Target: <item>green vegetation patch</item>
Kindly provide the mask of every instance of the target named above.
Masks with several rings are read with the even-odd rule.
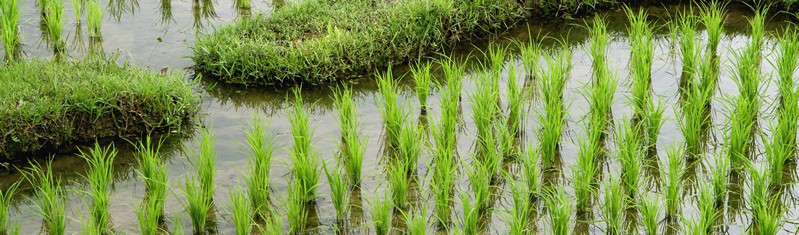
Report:
[[[199,100],[190,83],[180,73],[162,75],[127,65],[118,65],[113,62],[55,62],[34,60],[28,62],[10,63],[0,70],[0,118],[0,156],[8,158],[67,145],[71,143],[90,141],[96,138],[130,135],[179,127],[193,117],[199,110]]]
[[[291,4],[275,10],[270,16],[259,14],[239,20],[210,34],[200,35],[193,49],[197,70],[228,83],[266,85],[293,85],[299,83],[321,84],[368,73],[374,69],[414,60],[453,43],[480,36],[494,29],[507,27],[531,13],[533,1],[499,0],[467,1],[441,0],[397,0],[375,1],[353,0],[309,0]]]

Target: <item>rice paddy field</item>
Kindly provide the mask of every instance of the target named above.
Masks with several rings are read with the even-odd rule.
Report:
[[[611,9],[586,18],[550,21],[530,20],[490,39],[456,47],[431,59],[374,72],[371,76],[336,85],[295,88],[253,88],[217,84],[213,78],[192,77],[202,97],[203,114],[196,127],[165,135],[79,146],[80,150],[32,156],[30,164],[7,165],[0,173],[0,230],[15,234],[186,234],[770,234],[797,234],[796,138],[799,121],[799,91],[796,86],[799,34],[794,17],[740,5],[706,4]],[[247,14],[238,1],[176,1],[144,2],[117,0],[103,3],[102,50],[120,52],[118,59],[153,69],[189,70],[192,63],[188,56],[195,35]],[[34,1],[21,2],[22,56],[52,58],[54,50],[38,30],[40,13]],[[90,37],[76,36],[83,25],[67,20],[65,35],[64,55],[81,57]],[[255,2],[247,10],[269,12],[280,4]],[[75,16],[67,7],[65,19]]]

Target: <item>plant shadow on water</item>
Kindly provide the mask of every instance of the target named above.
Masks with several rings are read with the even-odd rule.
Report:
[[[646,195],[666,191],[673,180],[679,188],[673,195],[687,199],[676,208],[674,221],[659,225],[665,233],[672,234],[681,229],[674,227],[693,219],[692,215],[708,208],[693,205],[695,196],[705,189],[698,184],[710,175],[701,158],[714,157],[723,144],[711,137],[705,139],[707,148],[697,153],[699,159],[687,159],[673,167],[664,163],[670,158],[666,146],[684,144],[679,124],[683,110],[679,105],[681,68],[668,27],[654,27],[651,85],[652,102],[664,100],[663,125],[653,143],[650,149],[628,152],[630,159],[641,159],[642,178],[625,178],[626,164],[618,163],[619,148],[628,146],[617,142],[619,131],[612,131],[621,123],[633,125],[627,118],[635,115],[630,105],[631,79],[626,71],[631,52],[627,29],[627,15],[622,12],[609,12],[602,15],[607,23],[608,40],[605,64],[618,78],[618,89],[613,91],[608,113],[604,137],[598,138],[593,162],[598,171],[589,182],[590,200],[582,207],[561,208],[552,203],[579,198],[574,177],[582,155],[580,140],[592,133],[591,121],[592,99],[579,93],[593,83],[592,55],[581,48],[589,37],[584,20],[521,25],[491,40],[457,48],[448,53],[455,64],[463,64],[462,92],[453,99],[444,96],[448,83],[446,67],[433,62],[430,73],[433,84],[426,101],[420,103],[415,92],[420,90],[412,77],[412,66],[396,66],[391,77],[397,78],[397,103],[407,116],[403,126],[412,136],[420,156],[413,166],[399,167],[397,155],[403,151],[403,136],[399,135],[397,146],[390,147],[382,137],[386,134],[380,111],[381,96],[372,76],[349,82],[353,102],[357,107],[358,135],[366,140],[360,185],[348,188],[349,213],[337,219],[327,177],[320,177],[314,200],[295,205],[289,200],[283,206],[272,205],[275,214],[299,213],[308,218],[300,224],[284,223],[309,233],[374,233],[376,208],[400,199],[393,197],[395,183],[404,183],[404,205],[389,205],[386,216],[393,233],[412,228],[404,213],[426,212],[429,219],[440,208],[450,208],[449,218],[437,218],[427,225],[443,233],[463,230],[502,233],[508,232],[506,211],[528,212],[533,219],[525,228],[538,232],[567,228],[578,234],[594,234],[608,231],[609,226],[617,226],[618,232],[645,231],[638,223],[647,223],[646,210],[636,205],[651,203]],[[204,125],[213,125],[217,140],[214,147],[218,154],[213,208],[207,218],[216,234],[231,234],[235,228],[229,220],[227,195],[243,177],[247,163],[245,125],[255,114],[263,118],[265,133],[274,138],[274,163],[269,175],[271,203],[277,204],[298,186],[291,179],[293,173],[289,152],[293,142],[289,115],[296,100],[291,91],[272,88],[246,88],[215,83],[212,78],[201,78],[198,85],[206,92]],[[502,175],[521,175],[527,160],[520,153],[500,156],[496,166],[482,156],[487,141],[503,147],[502,140],[512,139],[512,148],[519,153],[534,152],[536,165],[542,158],[538,157],[542,118],[534,111],[544,106],[545,96],[532,91],[525,99],[518,137],[507,133],[476,135],[479,128],[471,115],[477,108],[468,95],[483,90],[484,67],[498,61],[501,65],[492,68],[500,82],[487,105],[501,107],[511,103],[506,95],[506,79],[519,79],[523,91],[544,90],[543,74],[535,74],[530,71],[548,71],[552,65],[539,56],[553,54],[559,50],[569,50],[571,74],[566,78],[561,104],[568,108],[562,118],[563,130],[557,138],[549,167],[530,171],[540,174],[534,190],[514,184],[525,177]],[[300,95],[312,137],[310,142],[320,158],[336,170],[343,140],[337,121],[338,110],[332,94],[340,86],[304,87]],[[123,143],[116,143],[120,155],[116,158],[111,211],[115,231],[136,233],[135,215],[124,211],[144,199],[141,183],[132,172],[137,169],[133,148]],[[729,176],[726,203],[730,209],[722,213],[729,233],[743,233],[751,222],[739,214],[747,213],[750,173]],[[168,162],[169,184],[175,191],[192,169],[180,149],[197,149],[197,145],[186,137],[170,137],[162,147],[161,154]],[[737,6],[730,6],[716,60],[723,67],[731,56],[727,49],[742,47],[747,38],[749,24],[739,15],[752,16]],[[702,115],[708,115],[707,135],[724,131],[724,109],[717,105],[720,93],[737,94],[737,86],[726,70],[720,68],[717,87],[713,91],[712,106],[699,106]],[[53,163],[54,170],[70,188],[81,188],[83,183],[78,177],[87,167],[78,157],[60,156]],[[440,118],[448,110],[438,104],[452,101],[455,136],[450,153],[436,153],[438,145],[449,140],[436,133],[447,124]],[[174,194],[166,200],[164,227],[171,228],[179,220],[185,226],[189,220]],[[646,8],[653,25],[666,25],[681,6],[663,8]],[[435,182],[432,178],[442,163],[430,156],[451,155],[454,168],[441,171],[454,175],[452,182]],[[204,17],[220,16],[220,9],[202,0],[192,0],[194,14]],[[532,53],[516,47],[529,41],[542,42],[534,61],[526,61],[518,54]],[[533,198],[529,211],[514,209],[513,190]],[[784,164],[782,183],[796,180],[795,163]],[[501,60],[484,58],[483,53],[499,47],[509,48]],[[492,132],[507,120],[491,116],[506,110],[499,108],[486,116],[494,120],[486,130]],[[0,185],[4,189],[20,178],[19,173],[9,170]],[[27,221],[34,216],[20,209],[12,213],[12,220]],[[766,32],[780,32],[785,25],[768,21]],[[69,201],[71,214],[83,209],[72,195]],[[484,195],[472,192],[478,181],[487,183]],[[164,21],[171,21],[171,8],[160,7]],[[18,208],[31,207],[19,196],[13,203]],[[763,88],[764,98],[776,95],[774,87]],[[490,179],[470,179],[471,174],[492,175]],[[23,224],[22,231],[36,231],[37,225]],[[616,213],[615,224],[607,221],[606,212]],[[22,185],[20,195],[30,195],[29,186]],[[390,174],[400,174],[396,182],[388,183]],[[603,201],[616,196],[615,206]],[[134,195],[133,199],[121,200],[124,194]],[[696,37],[703,37],[704,31],[697,28]],[[793,194],[789,186],[783,186],[786,194]],[[638,133],[636,128],[628,127],[631,135]],[[680,147],[677,158],[686,155]],[[481,169],[484,165],[495,166],[489,170]],[[537,68],[529,69],[527,64],[535,64]],[[757,148],[764,143],[753,141]],[[434,195],[441,190],[446,196]],[[169,62],[156,62],[159,67]],[[671,175],[672,169],[682,171]]]

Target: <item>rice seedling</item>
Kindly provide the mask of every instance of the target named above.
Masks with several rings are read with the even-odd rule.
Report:
[[[281,234],[284,232],[283,229],[283,218],[278,216],[270,215],[264,221],[261,225],[257,225],[256,227],[260,233],[261,234]]]
[[[323,160],[323,168],[329,184],[330,186],[330,192],[331,198],[334,208],[336,212],[336,217],[338,221],[344,221],[347,215],[349,207],[349,193],[347,189],[347,181],[341,174],[338,169],[329,169]]]
[[[517,68],[515,63],[509,63],[508,75],[506,83],[507,87],[506,97],[508,109],[508,126],[501,129],[507,129],[513,137],[519,136],[522,129],[523,131],[524,116],[526,105],[525,101],[527,100],[526,96],[522,87],[519,85],[517,77]]]
[[[296,180],[296,183],[299,188],[295,189],[302,193],[302,200],[305,202],[311,202],[315,200],[316,196],[316,189],[319,185],[320,175],[319,169],[321,164],[321,160],[316,151],[312,148],[311,143],[313,132],[310,128],[309,115],[305,109],[299,88],[293,90],[294,95],[293,108],[288,115],[290,122],[294,143],[289,153],[291,159],[293,164],[293,173]]]
[[[75,16],[75,23],[76,21],[79,25],[80,24],[82,15],[83,5],[83,0],[70,0],[72,9]]]
[[[53,175],[52,166],[52,162],[48,161],[44,166],[32,162],[27,170],[23,172],[24,176],[29,183],[34,186],[35,194],[33,200],[37,210],[35,213],[43,219],[43,223],[47,233],[56,235],[61,234],[65,234],[65,230],[67,223],[67,202],[66,193],[61,184],[61,178]]]
[[[778,36],[779,46],[776,58],[772,63],[776,70],[778,76],[778,80],[777,84],[779,89],[781,98],[780,107],[782,108],[789,105],[796,106],[797,91],[794,87],[795,83],[795,74],[797,66],[797,58],[799,58],[799,33],[795,25],[794,27],[790,27],[782,34]]]
[[[489,66],[483,65],[483,68],[487,70],[491,73],[491,77],[493,81],[498,81],[504,68],[507,55],[507,47],[501,46],[497,44],[490,44],[487,50],[484,54],[488,59]]]
[[[252,206],[251,210],[258,218],[263,218],[267,211],[269,206],[270,172],[272,164],[272,157],[274,149],[273,145],[274,139],[266,136],[262,119],[255,116],[250,124],[248,130],[245,132],[247,145],[249,149],[248,156],[248,167],[249,175],[245,177],[248,188],[247,195],[249,199],[248,205]]]
[[[90,38],[101,38],[101,30],[103,15],[103,10],[102,6],[98,0],[88,0],[86,3],[86,17],[88,32]]]
[[[493,129],[495,120],[499,111],[499,108],[497,102],[499,98],[499,89],[498,84],[490,74],[484,73],[480,73],[477,83],[477,89],[469,97],[472,108],[472,117],[477,133],[477,153],[484,155],[493,150],[494,146],[489,143],[487,143],[489,138],[494,138],[494,134]]]
[[[447,116],[451,116],[453,118],[457,117],[459,113],[459,104],[461,97],[463,81],[464,65],[453,60],[449,59],[439,61],[441,69],[444,75],[446,83],[446,87],[441,89],[442,102],[441,104],[442,116],[446,113]],[[453,126],[453,131],[455,130]]]
[[[509,234],[517,235],[526,234],[530,232],[528,228],[529,223],[532,212],[531,210],[532,202],[527,191],[526,185],[521,181],[514,179],[511,174],[506,172],[505,177],[509,187],[512,201],[508,214],[506,222],[509,228]]]
[[[649,111],[648,109],[651,105],[652,100],[651,96],[651,71],[654,52],[654,42],[652,38],[653,33],[651,25],[647,21],[648,16],[641,8],[636,14],[631,8],[627,7],[626,10],[628,20],[630,23],[628,30],[630,37],[630,47],[632,53],[629,64],[632,81],[632,86],[631,90],[634,118],[642,120]]]
[[[427,209],[426,205],[424,205],[415,212],[411,211],[408,213],[403,212],[403,213],[407,227],[407,234],[412,235],[426,235],[428,228],[426,214],[427,216]]]
[[[397,102],[398,101],[399,93],[395,79],[394,80],[391,68],[388,68],[387,72],[377,75],[377,80],[378,90],[383,98],[381,103],[379,103],[379,107],[380,113],[383,119],[387,138],[389,146],[396,147],[398,143],[398,137],[402,124],[406,117],[405,111],[403,109]]]
[[[212,207],[212,203],[211,198],[207,197],[206,193],[202,188],[202,181],[188,175],[182,188],[184,194],[186,198],[184,205],[186,211],[192,221],[193,229],[194,233],[202,233],[205,231],[207,222],[207,216]]]
[[[155,215],[147,215],[157,217],[159,220],[163,218],[164,204],[167,194],[167,166],[161,160],[159,154],[161,143],[153,144],[150,136],[147,136],[144,142],[139,142],[136,147],[137,153],[136,163],[140,168],[137,172],[141,178],[142,182],[145,187],[146,201],[150,201],[154,205],[147,205],[154,207]]]
[[[253,208],[250,203],[250,197],[242,190],[234,190],[230,192],[230,216],[234,226],[237,235],[246,235],[251,234],[252,228],[254,223],[252,218]]]
[[[65,5],[64,0],[47,0],[48,4],[45,6],[47,14],[44,15],[49,38],[54,49],[54,53],[59,56],[65,51],[66,47],[64,42],[61,37],[62,31],[63,20],[64,10]]]
[[[604,188],[604,203],[602,207],[603,215],[603,219],[606,224],[606,228],[607,234],[620,234],[623,232],[624,206],[624,194],[623,194],[621,182],[617,176],[610,176],[605,183]]]
[[[110,200],[109,186],[113,181],[113,163],[118,151],[111,146],[105,148],[101,148],[98,142],[94,147],[88,151],[88,153],[81,151],[79,156],[86,161],[89,168],[88,172],[82,177],[89,183],[89,188],[86,192],[92,200],[90,208],[90,215],[92,223],[96,226],[96,230],[105,232],[110,230],[110,216],[109,212]]]
[[[391,212],[392,208],[391,199],[388,199],[389,195],[387,194],[384,199],[375,198],[372,204],[372,218],[374,222],[375,233],[378,235],[385,235],[389,233],[390,229],[392,216]]]
[[[460,197],[461,199],[461,207],[463,211],[462,222],[462,230],[463,234],[477,234],[479,230],[479,208],[474,204],[466,193],[461,193]]]
[[[541,194],[541,189],[542,181],[541,183],[542,175],[541,177],[542,172],[539,163],[539,151],[530,145],[528,145],[525,152],[521,157],[522,167],[522,177],[525,184],[527,188],[530,198],[538,198]]]
[[[19,54],[20,44],[21,42],[19,28],[19,21],[20,15],[19,4],[19,0],[0,0],[0,32],[2,41],[4,48],[4,53],[7,61],[14,61]]]
[[[159,225],[163,211],[163,205],[156,200],[145,200],[135,209],[135,213],[138,220],[139,230],[140,234],[147,235],[155,235],[160,233]],[[181,227],[177,221],[173,227],[177,228]]]
[[[715,195],[713,187],[710,182],[704,181],[698,181],[697,207],[699,212],[698,219],[698,224],[700,228],[704,231],[704,234],[712,234],[717,220],[721,216],[717,209],[715,201],[716,201]]]
[[[700,7],[700,20],[706,30],[708,38],[708,43],[707,48],[709,57],[713,57],[715,59],[718,55],[718,46],[721,40],[724,23],[726,19],[726,13],[724,4],[714,0]]]
[[[618,125],[615,132],[616,134],[616,141],[618,148],[617,157],[621,170],[621,175],[622,183],[626,190],[626,195],[632,200],[634,200],[640,185],[640,175],[643,164],[644,153],[642,152],[641,143],[642,140],[636,135],[635,129],[628,120],[622,120]]]
[[[595,17],[591,28],[589,26],[590,42],[589,51],[593,60],[592,68],[593,70],[593,83],[591,87],[587,98],[590,102],[589,107],[589,127],[590,131],[589,138],[591,138],[590,143],[594,145],[600,146],[600,142],[604,135],[607,127],[611,122],[608,117],[611,109],[618,81],[616,74],[610,71],[606,62],[606,56],[607,46],[609,39],[607,32],[607,24],[602,17]]]
[[[753,206],[752,216],[753,220],[752,223],[753,227],[749,234],[777,234],[782,231],[782,227],[785,223],[785,220],[783,218],[782,208],[778,204],[771,200],[764,202],[754,202],[762,205]]]
[[[541,87],[541,94],[544,105],[543,117],[541,117],[541,129],[538,133],[538,139],[541,143],[540,153],[543,168],[547,169],[552,166],[559,152],[559,142],[561,138],[565,124],[566,113],[564,105],[563,94],[567,78],[569,77],[571,66],[571,53],[567,50],[562,50],[557,52],[552,56],[545,57],[547,64],[548,70],[542,74],[540,85]]]
[[[776,129],[780,127],[777,125],[772,125],[772,132],[775,135],[770,139],[763,135],[761,138],[764,145],[764,156],[769,169],[768,173],[771,180],[772,186],[780,186],[783,182],[783,170],[786,163],[791,157],[791,149],[796,148],[793,146],[786,145],[780,142],[783,137],[779,137],[781,131]],[[771,188],[777,189],[777,187],[773,187]]]
[[[645,234],[649,235],[653,235],[660,234],[658,227],[659,227],[660,215],[662,211],[661,204],[660,206],[661,201],[660,197],[656,194],[652,194],[644,193],[640,198],[639,210],[641,214],[643,224],[645,228]]]
[[[595,83],[604,80],[602,79],[607,73],[608,68],[606,62],[607,46],[609,42],[609,37],[607,33],[607,24],[604,17],[594,17],[593,21],[587,27],[589,36],[588,51],[590,54],[593,61],[592,68]]]
[[[765,15],[769,11],[769,7],[767,6],[754,10],[754,17],[747,19],[750,26],[750,40],[748,46],[753,52],[751,53],[757,56],[757,62],[759,66],[760,60],[760,56],[762,53],[762,49],[764,41],[765,33]]]
[[[535,79],[537,72],[540,68],[539,62],[541,54],[542,48],[540,43],[536,42],[531,38],[527,43],[519,43],[519,55],[522,62],[523,68],[526,75],[525,81],[530,87],[534,87],[533,83]],[[534,96],[532,90],[526,92],[532,97]]]
[[[404,168],[406,171],[405,175],[409,178],[416,171],[421,153],[421,148],[422,144],[421,141],[423,132],[415,122],[404,122],[400,130],[397,149],[396,153],[398,158],[394,160],[405,162]]]
[[[682,70],[680,82],[680,86],[683,92],[687,92],[686,87],[690,87],[689,83],[693,82],[695,76],[698,62],[696,60],[698,57],[698,48],[696,44],[696,30],[698,23],[698,21],[694,14],[691,7],[686,10],[678,12],[677,22],[675,24],[675,30],[679,35],[679,48],[681,53],[682,63]]]
[[[594,179],[600,171],[598,160],[594,158],[597,157],[598,146],[591,143],[585,138],[580,138],[578,141],[578,157],[576,166],[573,167],[572,171],[573,175],[572,180],[573,187],[576,200],[576,207],[580,210],[586,209],[590,211],[592,198],[596,192],[596,186]]]
[[[472,192],[474,196],[474,205],[480,212],[484,212],[485,210],[490,208],[491,185],[492,178],[496,168],[493,168],[487,164],[477,161],[475,161],[470,164],[470,169],[468,173],[468,177]]]
[[[453,147],[454,137],[453,133],[448,132],[443,126],[432,122],[431,127],[436,146],[433,150],[434,155],[432,161],[434,165],[430,184],[431,191],[435,202],[434,204],[435,214],[441,224],[448,224],[451,209],[452,197],[454,192],[455,176],[457,168],[454,157],[454,151]]]
[[[667,155],[667,161],[659,168],[668,170],[664,171],[661,171],[662,184],[661,189],[665,198],[666,214],[666,219],[672,221],[677,219],[679,215],[679,212],[682,200],[683,189],[682,178],[685,171],[685,161],[683,155],[683,149],[680,147],[671,146],[666,149]]]
[[[201,140],[198,140],[199,152],[195,154],[191,160],[197,174],[197,179],[199,183],[199,188],[205,200],[212,202],[213,200],[214,192],[216,188],[214,181],[216,170],[216,163],[217,155],[214,144],[215,140],[215,136],[213,134],[211,129],[205,129],[205,128],[199,132]]]
[[[4,190],[0,190],[0,233],[4,233],[10,230],[9,221],[9,211],[11,204],[12,200],[20,185],[22,181],[17,181],[13,183]]]
[[[780,205],[780,191],[771,187],[774,182],[771,171],[781,171],[781,169],[775,169],[767,165],[758,167],[750,166],[748,170],[751,179],[750,192],[748,195],[748,202],[751,208],[751,216],[752,224],[750,234],[777,234],[777,231],[780,231],[783,223],[786,223],[782,217],[785,210],[784,205]]]
[[[574,213],[574,205],[571,198],[566,194],[565,189],[561,186],[549,193],[545,204],[550,216],[550,222],[552,233],[556,235],[562,235],[571,234],[571,218]]]
[[[427,110],[427,103],[428,97],[431,91],[430,90],[432,86],[432,76],[431,71],[432,63],[422,63],[424,64],[412,66],[411,71],[413,79],[415,86],[416,93],[422,110],[425,111]]]
[[[685,148],[686,156],[690,158],[698,158],[704,150],[705,131],[706,131],[710,118],[706,110],[705,102],[708,92],[695,91],[688,95],[685,100],[683,106],[683,118],[678,119],[678,124],[685,141]]]
[[[283,203],[286,215],[288,219],[289,231],[290,234],[297,234],[303,232],[306,226],[306,221],[308,217],[308,213],[306,209],[306,202],[304,198],[305,194],[302,190],[302,187],[296,179],[291,179],[287,186],[287,195]],[[273,214],[268,217],[275,217]]]
[[[729,118],[730,122],[726,137],[725,135],[726,154],[731,163],[733,168],[737,169],[741,169],[747,165],[748,159],[747,154],[751,146],[754,128],[756,124],[756,117],[757,109],[753,107],[759,101],[751,101],[741,94],[736,101],[735,108],[731,110]]]
[[[728,192],[727,192],[729,180],[729,176],[731,173],[730,164],[730,160],[723,154],[715,154],[714,162],[712,165],[708,162],[711,159],[706,159],[706,168],[708,168],[709,178],[709,182],[711,185],[712,194],[714,202],[713,203],[716,207],[720,208],[724,206],[725,200]]]
[[[338,121],[341,129],[343,143],[340,149],[342,153],[342,160],[347,177],[351,187],[359,187],[362,177],[362,170],[363,158],[367,144],[367,139],[360,139],[359,128],[357,116],[357,108],[352,98],[352,91],[350,87],[345,87],[341,90],[335,90],[333,96],[334,100],[334,104],[339,113]]]

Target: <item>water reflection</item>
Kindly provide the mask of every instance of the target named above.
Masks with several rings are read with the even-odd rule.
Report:
[[[160,12],[161,20],[161,24],[164,25],[174,22],[172,10],[172,0],[161,0],[160,2],[160,6],[158,9]]]
[[[106,7],[107,12],[111,15],[111,18],[117,22],[120,22],[123,16],[126,14],[134,15],[139,8],[139,0],[107,0],[109,1]]]

